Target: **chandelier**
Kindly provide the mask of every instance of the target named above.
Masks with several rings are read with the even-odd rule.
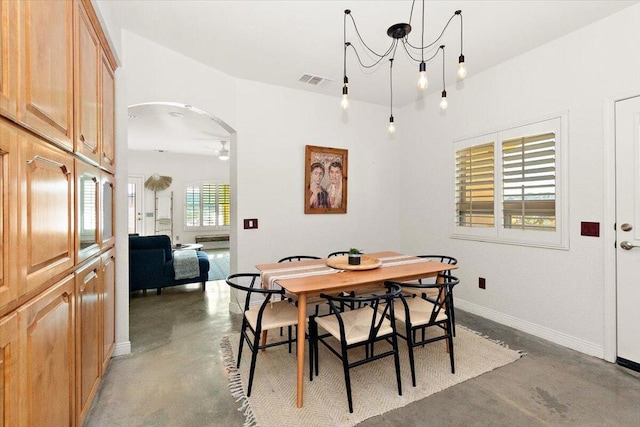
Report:
[[[344,10],[344,53],[343,57],[344,75],[341,105],[343,109],[347,109],[349,105],[348,95],[347,52],[351,49],[355,55],[359,64],[362,69],[371,69],[379,65],[385,59],[389,60],[390,114],[388,128],[389,133],[395,133],[395,126],[393,112],[393,66],[398,46],[403,48],[408,58],[418,66],[418,75],[417,86],[418,90],[424,90],[428,87],[427,66],[432,61],[441,53],[442,61],[442,87],[440,107],[444,111],[448,106],[445,78],[445,44],[439,44],[453,19],[460,17],[460,54],[458,58],[457,80],[465,79],[467,72],[463,50],[463,30],[462,11],[458,10],[450,17],[435,40],[425,44],[424,38],[425,28],[425,18],[424,0],[422,2],[421,38],[418,44],[409,42],[409,34],[412,30],[411,21],[416,0],[413,0],[408,23],[398,23],[391,26],[387,29],[387,35],[392,39],[391,43],[383,53],[376,52],[365,43],[359,31],[350,9]],[[347,41],[347,20],[351,22],[361,48],[362,52],[358,51],[352,42]],[[362,60],[366,56],[372,60],[367,63]]]

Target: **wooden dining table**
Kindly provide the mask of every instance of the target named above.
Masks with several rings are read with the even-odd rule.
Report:
[[[280,263],[260,264],[255,266],[263,275],[263,287],[272,287],[275,283],[298,297],[298,305],[297,352],[297,408],[303,407],[303,393],[305,354],[306,311],[307,299],[323,293],[330,294],[361,289],[366,289],[377,285],[381,285],[386,281],[407,281],[436,276],[441,272],[456,269],[456,265],[437,262],[394,252],[389,251],[365,254],[371,258],[376,258],[381,261],[381,265],[376,268],[361,270],[347,270],[333,269],[327,266],[327,261],[332,259],[308,260],[289,263]]]

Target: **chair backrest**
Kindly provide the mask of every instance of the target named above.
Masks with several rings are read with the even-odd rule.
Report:
[[[429,323],[435,322],[442,310],[445,310],[447,317],[451,318],[451,289],[459,283],[459,279],[449,274],[441,273],[436,277],[440,279],[440,283],[430,284],[411,283],[385,282],[385,285],[390,284],[396,284],[402,286],[406,292],[400,294],[400,297],[405,307],[405,312],[408,320],[410,323],[410,311],[408,307],[407,299],[419,297],[418,293],[421,294],[421,298],[431,303],[430,306],[431,313],[423,313],[429,316]],[[426,291],[428,289],[437,289],[437,294],[429,296]],[[423,289],[423,292],[419,293],[418,289]],[[413,292],[413,297],[408,294]]]
[[[228,276],[225,280],[230,287],[243,291],[247,293],[243,312],[249,310],[252,294],[260,294],[264,299],[259,310],[258,322],[261,322],[262,313],[271,299],[271,295],[284,295],[284,289],[268,289],[262,288],[261,278],[260,274],[254,273],[236,273]]]
[[[292,262],[304,260],[308,260],[321,259],[321,258],[316,256],[302,255],[295,255],[293,256],[284,257],[278,261],[279,263],[286,262]]]
[[[341,307],[348,306],[352,307],[357,306],[367,306],[371,308],[371,320],[368,340],[371,341],[377,336],[378,332],[384,321],[387,317],[391,321],[392,327],[395,331],[394,308],[393,300],[401,295],[402,289],[399,283],[392,283],[388,282],[384,284],[387,289],[386,293],[376,294],[368,294],[365,296],[353,296],[350,294],[320,294],[320,297],[325,298],[330,306],[332,315],[335,315],[339,324],[341,337],[344,338],[346,334]]]
[[[335,251],[337,252],[333,252],[328,255],[329,259],[331,257],[342,256],[349,255],[349,251]]]
[[[416,257],[421,258],[427,259],[435,261],[452,265],[456,265],[458,261],[453,257],[445,255],[416,255]],[[435,283],[428,280],[428,279],[419,279],[419,283]],[[446,270],[445,273],[450,274],[452,270]]]

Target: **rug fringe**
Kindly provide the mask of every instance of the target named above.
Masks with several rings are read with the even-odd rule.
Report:
[[[467,331],[476,335],[480,336],[485,339],[507,349],[510,349],[510,348],[508,344],[507,344],[503,341],[490,338],[489,336],[485,334],[471,329],[465,326],[461,325],[456,325],[456,328],[462,328]],[[511,349],[513,351],[514,351],[519,354],[520,358],[528,354],[527,353],[521,350],[515,350]]]
[[[242,383],[240,373],[236,367],[236,364],[233,355],[233,350],[228,336],[224,336],[220,341],[220,346],[222,350],[224,364],[228,373],[229,383],[229,387],[232,397],[236,398],[236,402],[241,404],[237,411],[244,413],[245,418],[244,427],[258,427],[257,420],[250,406],[249,400],[245,393]]]

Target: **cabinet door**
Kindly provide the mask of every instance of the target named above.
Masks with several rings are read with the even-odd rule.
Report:
[[[100,326],[102,319],[99,300],[100,280],[99,274],[101,263],[100,258],[96,258],[76,272],[76,388],[78,416],[77,425],[81,425],[98,387],[102,362],[101,358],[102,344],[100,337]]]
[[[18,148],[18,130],[16,126],[0,118],[0,186],[2,190],[0,198],[0,314],[9,303],[17,299],[19,290],[18,279],[19,264],[18,257],[19,251],[14,249],[19,247],[17,238],[18,226],[18,213],[17,206],[19,181],[18,176],[19,153]]]
[[[100,193],[100,172],[97,168],[86,163],[81,160],[76,160],[76,173],[77,177],[76,184],[76,248],[77,252],[76,259],[76,264],[79,264],[99,251],[99,227]]]
[[[74,425],[75,402],[74,397],[75,384],[74,313],[74,276],[70,275],[18,309],[19,353],[21,358],[20,369],[20,405],[19,416],[21,425],[38,426],[69,426]]]
[[[106,55],[103,52],[101,64],[101,96],[102,100],[101,105],[102,110],[101,119],[101,139],[100,143],[101,151],[101,166],[114,174],[115,171],[115,92],[114,71]]]
[[[77,2],[76,17],[75,62],[74,66],[76,76],[74,89],[76,94],[75,107],[75,151],[98,164],[101,160],[98,146],[98,117],[99,112],[98,103],[98,73],[100,69],[100,47],[97,35],[82,2]]]
[[[20,243],[22,270],[21,276],[22,294],[31,291],[56,276],[72,269],[75,259],[74,230],[74,161],[71,155],[55,148],[36,137],[25,133],[19,141],[20,147],[24,148],[26,161],[20,163],[23,171],[20,176],[21,186],[21,206],[20,210],[21,220]]]
[[[18,425],[18,404],[19,388],[18,341],[18,328],[17,315],[13,312],[12,314],[0,319],[0,426],[11,426]]]
[[[20,37],[19,41],[20,65],[18,120],[26,126],[71,150],[73,149],[72,133],[73,125],[73,1],[55,1],[21,0],[19,4],[19,15],[18,22]]]
[[[115,189],[115,180],[114,176],[103,171],[101,174],[100,199],[100,231],[99,235],[100,245],[103,250],[107,248],[115,245],[115,237],[114,233],[115,227],[115,219],[114,215],[115,205],[114,193]]]
[[[0,58],[0,114],[13,119],[16,117],[17,103],[17,67],[19,58],[17,42],[17,8],[18,2],[9,0],[0,0],[0,50],[1,54]]]
[[[115,253],[115,249],[111,249],[102,255],[102,270],[100,295],[102,318],[102,353],[101,357],[102,363],[102,374],[104,374],[110,360],[115,344]]]

